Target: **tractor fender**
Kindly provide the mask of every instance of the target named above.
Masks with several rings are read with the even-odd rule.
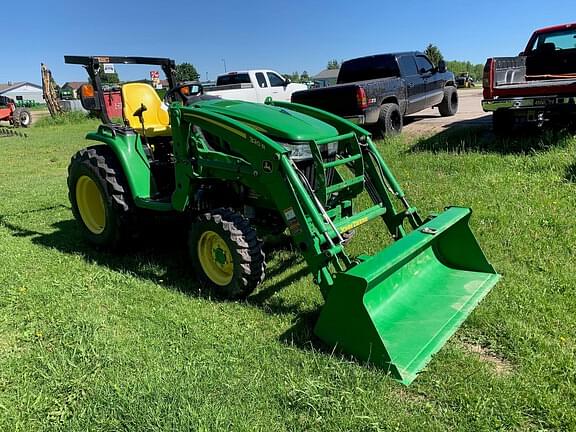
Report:
[[[143,149],[139,136],[136,134],[121,134],[117,133],[111,128],[101,125],[97,132],[87,133],[86,139],[103,143],[112,149],[120,164],[130,189],[133,200],[149,198],[155,189],[154,181],[150,170],[150,166]]]

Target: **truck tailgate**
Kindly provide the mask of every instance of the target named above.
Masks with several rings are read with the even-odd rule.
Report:
[[[325,110],[341,116],[349,116],[363,114],[359,106],[357,100],[357,93],[358,85],[350,84],[344,84],[329,87],[296,92],[292,96],[291,101],[295,103],[299,103],[311,106]]]
[[[526,57],[521,56],[517,57],[510,57],[494,58],[495,63],[494,68],[494,78],[493,97],[521,97],[551,95],[564,95],[576,93],[576,78],[572,77],[551,79],[531,79],[531,77],[526,75]]]

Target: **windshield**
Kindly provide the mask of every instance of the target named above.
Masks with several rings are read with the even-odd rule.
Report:
[[[247,83],[251,83],[250,78],[248,73],[240,73],[236,74],[232,74],[220,76],[217,79],[217,84],[218,86],[222,85],[241,84]]]
[[[339,73],[337,82],[338,84],[345,83],[391,77],[399,76],[399,69],[394,55],[386,54],[360,58],[347,61],[343,63]]]
[[[576,28],[569,29],[561,30],[537,35],[532,44],[529,51],[539,51],[543,50],[550,51],[556,51],[576,48]]]

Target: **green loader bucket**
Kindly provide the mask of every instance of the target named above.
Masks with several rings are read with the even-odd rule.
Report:
[[[328,294],[314,332],[325,342],[360,359],[384,368],[403,383],[409,385],[482,299],[500,278],[484,255],[468,225],[471,209],[452,207],[374,256],[362,258],[362,262],[349,270],[335,275],[335,282]]]

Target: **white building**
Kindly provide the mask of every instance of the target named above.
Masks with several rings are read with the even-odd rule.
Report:
[[[43,96],[42,87],[38,85],[32,83],[26,82],[20,82],[14,83],[0,84],[0,96],[5,96],[10,98],[15,101],[22,100],[32,100],[36,102],[41,104],[45,103]]]

